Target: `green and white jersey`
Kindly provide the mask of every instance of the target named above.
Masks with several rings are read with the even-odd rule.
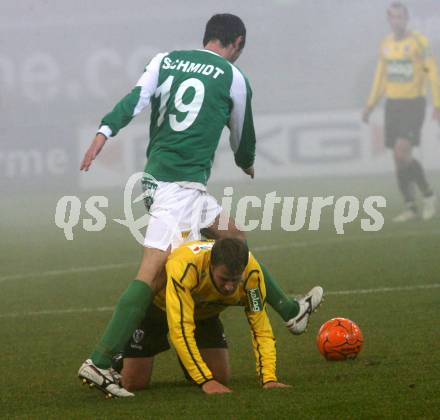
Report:
[[[108,137],[113,136],[151,103],[150,140],[147,150],[148,160],[144,170],[160,181],[173,182],[188,182],[206,185],[210,175],[215,153],[223,128],[227,125],[230,130],[230,144],[235,156],[235,163],[242,168],[247,168],[253,165],[255,156],[255,136],[251,105],[252,91],[246,78],[235,66],[219,55],[207,50],[189,50],[158,54],[149,63],[134,89],[117,104],[102,120],[99,132]]]

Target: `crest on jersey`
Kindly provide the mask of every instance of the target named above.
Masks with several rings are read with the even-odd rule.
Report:
[[[142,177],[141,183],[143,191],[143,198],[145,206],[147,210],[148,213],[154,201],[154,197],[158,186],[157,182],[154,177],[148,174],[144,174],[143,179]]]
[[[204,250],[208,250],[212,249],[213,243],[200,243],[198,244],[193,244],[188,246],[188,247],[194,254],[198,254],[199,252]]]

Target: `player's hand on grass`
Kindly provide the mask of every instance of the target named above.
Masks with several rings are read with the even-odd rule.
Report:
[[[219,382],[215,380],[210,380],[202,385],[202,390],[207,394],[219,394],[230,393],[233,391],[227,387],[223,385]]]
[[[263,386],[264,389],[268,389],[283,388],[291,388],[291,385],[285,384],[279,382],[273,381],[272,381],[265,383]]]
[[[88,171],[91,165],[93,160],[95,159],[102,149],[107,139],[102,133],[98,133],[95,137],[92,143],[89,148],[85,154],[80,167],[80,170]]]
[[[255,173],[255,171],[253,166],[250,167],[245,169],[244,167],[243,170],[247,175],[249,175],[253,180]]]
[[[368,123],[369,121],[370,116],[373,110],[371,107],[366,107],[363,111],[362,116],[362,120],[364,123]]]

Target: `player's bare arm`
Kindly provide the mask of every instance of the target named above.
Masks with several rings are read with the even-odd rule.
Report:
[[[95,137],[90,146],[85,154],[81,163],[80,170],[83,171],[88,171],[92,163],[96,158],[102,149],[107,139],[102,133],[97,133]]]

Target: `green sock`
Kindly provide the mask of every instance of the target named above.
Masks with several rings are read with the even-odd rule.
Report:
[[[286,295],[264,265],[260,263],[261,269],[262,269],[265,281],[267,295],[266,299],[267,301],[277,313],[281,316],[284,321],[287,321],[292,318],[296,316],[299,312],[299,305],[297,301],[293,299]]]
[[[112,317],[101,339],[91,357],[94,364],[101,369],[108,369],[111,365],[112,357],[123,350],[133,332],[138,326],[145,316],[147,310],[153,299],[154,293],[150,286],[141,280],[133,280],[122,295],[117,304]]]

